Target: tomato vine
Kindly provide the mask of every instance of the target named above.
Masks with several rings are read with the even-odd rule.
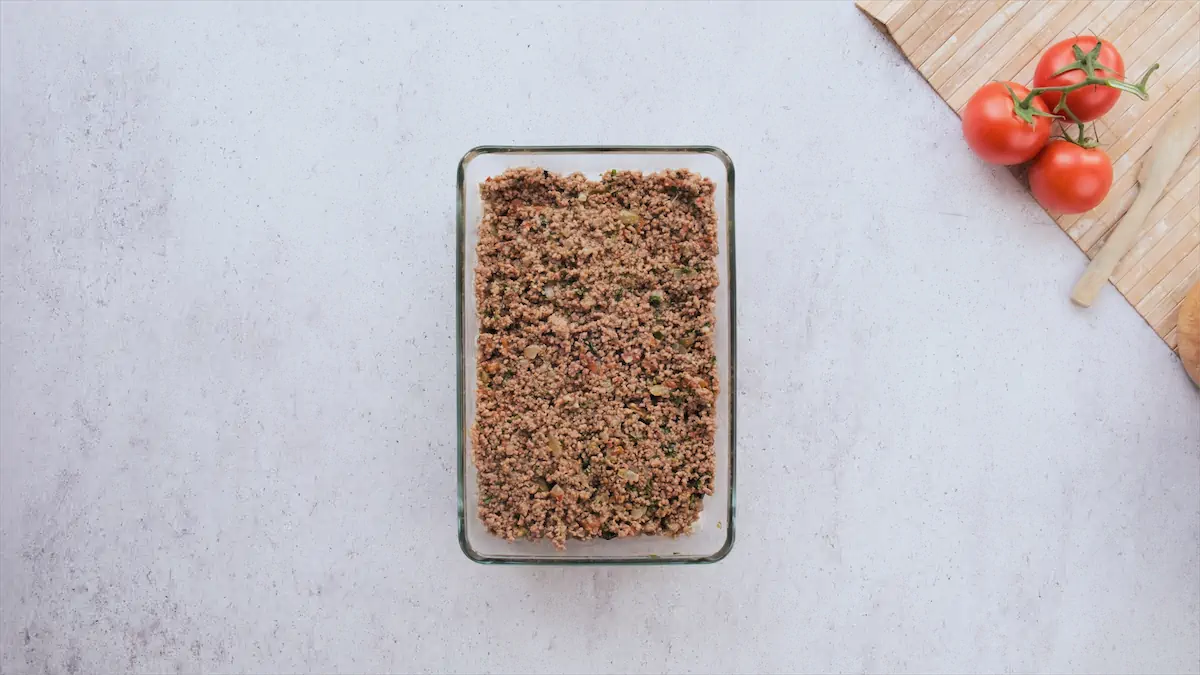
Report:
[[[1077,127],[1075,138],[1064,127],[1063,134],[1064,139],[1085,148],[1096,147],[1097,139],[1086,136],[1086,126],[1070,108],[1067,102],[1068,94],[1086,86],[1104,86],[1135,95],[1142,100],[1149,100],[1147,86],[1150,76],[1160,67],[1156,62],[1135,82],[1129,82],[1117,77],[1104,76],[1096,71],[1113,71],[1108,67],[1098,62],[1102,43],[1098,39],[1095,46],[1086,53],[1077,45],[1072,45],[1075,61],[1053,72],[1055,76],[1073,70],[1082,70],[1085,76],[1083,80],[1073,84],[1053,87],[1031,88],[1025,97],[1021,98],[1009,86],[1008,91],[1013,100],[1014,112],[1026,123],[1033,124],[1035,115],[1063,119],[1062,113]],[[1061,92],[1060,100],[1048,114],[1033,107],[1033,100],[1039,95],[1048,92]]]

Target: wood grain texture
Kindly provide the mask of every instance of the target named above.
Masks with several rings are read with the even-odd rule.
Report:
[[[960,111],[974,91],[987,82],[997,78],[996,63],[1007,64],[1040,31],[1064,15],[1067,20],[1076,15],[1085,3],[1036,2],[1030,4],[989,41],[986,50],[975,55],[965,64],[943,90],[947,102],[955,111]]]
[[[1123,293],[1131,289],[1133,285],[1143,280],[1168,253],[1171,249],[1182,241],[1200,242],[1200,231],[1190,205],[1200,197],[1194,189],[1179,199],[1175,199],[1170,194],[1164,197],[1155,209],[1164,208],[1160,217],[1155,221],[1156,214],[1153,210],[1147,221],[1154,223],[1141,233],[1138,242],[1113,273],[1112,278],[1117,280],[1117,287]]]
[[[1029,86],[1038,60],[1045,47],[1073,35],[1094,33],[1113,41],[1125,58],[1127,79],[1137,77],[1154,62],[1160,65],[1150,84],[1151,100],[1144,102],[1127,95],[1095,125],[1101,143],[1114,162],[1114,185],[1105,202],[1089,213],[1073,215],[1049,214],[1089,257],[1094,257],[1138,192],[1137,173],[1159,130],[1183,98],[1200,87],[1200,3],[1174,0],[860,0],[856,5],[875,20],[953,110],[960,111],[974,91],[989,80],[1012,80]],[[1150,212],[1134,244],[1109,279],[1169,346],[1175,349],[1178,338],[1177,321],[1185,292],[1200,278],[1200,146],[1194,144],[1158,204]]]
[[[886,21],[886,25],[889,30],[894,31],[901,27],[920,7],[923,3],[902,2],[902,7],[899,8],[895,14]]]
[[[945,8],[948,3],[927,2],[923,3],[911,3],[918,9],[899,26],[889,30],[897,41],[907,40],[918,31],[928,26],[931,19],[937,13]]]

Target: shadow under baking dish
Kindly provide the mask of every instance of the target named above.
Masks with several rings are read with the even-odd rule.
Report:
[[[731,551],[735,537],[736,329],[734,235],[734,169],[731,159],[719,148],[704,146],[587,146],[515,147],[481,146],[466,152],[457,169],[457,308],[458,536],[462,550],[470,559],[480,563],[581,565],[596,564],[691,564],[719,562]],[[720,388],[716,403],[715,470],[714,494],[703,499],[703,510],[691,534],[674,538],[659,536],[624,537],[610,540],[568,540],[565,551],[556,550],[549,541],[508,541],[490,534],[478,517],[478,488],[469,432],[474,419],[478,325],[473,286],[482,203],[478,187],[484,179],[514,167],[537,167],[563,174],[579,171],[594,180],[610,169],[652,172],[668,169],[688,169],[713,181],[715,206],[718,217],[718,252],[716,264],[720,278],[715,294],[715,347]]]

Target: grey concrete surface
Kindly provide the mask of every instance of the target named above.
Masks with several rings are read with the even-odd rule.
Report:
[[[979,164],[961,142],[955,116],[850,4],[291,4],[287,3],[0,4],[0,395],[0,670],[6,673],[201,672],[820,672],[1200,671],[1200,399],[1172,354],[1111,287],[1088,312],[1066,300],[1085,259],[1006,172]],[[737,163],[740,398],[737,545],[725,563],[686,569],[495,569],[468,563],[455,542],[453,173],[459,156],[477,143],[702,143],[721,145]]]

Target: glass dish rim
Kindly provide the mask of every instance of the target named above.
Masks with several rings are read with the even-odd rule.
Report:
[[[587,146],[516,146],[482,145],[468,150],[458,162],[456,184],[456,365],[457,381],[456,392],[457,448],[456,457],[458,541],[465,556],[476,563],[494,565],[550,565],[555,566],[711,564],[724,559],[733,548],[736,538],[736,463],[737,335],[735,240],[735,174],[732,159],[719,147],[708,145],[685,146],[621,145]],[[464,351],[465,323],[466,204],[465,177],[467,164],[477,157],[486,154],[568,154],[572,153],[679,154],[707,154],[718,158],[725,167],[727,184],[726,224],[729,319],[729,370],[728,377],[729,409],[729,489],[727,534],[725,543],[716,553],[698,558],[677,558],[645,556],[604,558],[562,559],[523,556],[499,558],[480,554],[467,542],[465,497],[467,420],[466,415],[466,355]]]

